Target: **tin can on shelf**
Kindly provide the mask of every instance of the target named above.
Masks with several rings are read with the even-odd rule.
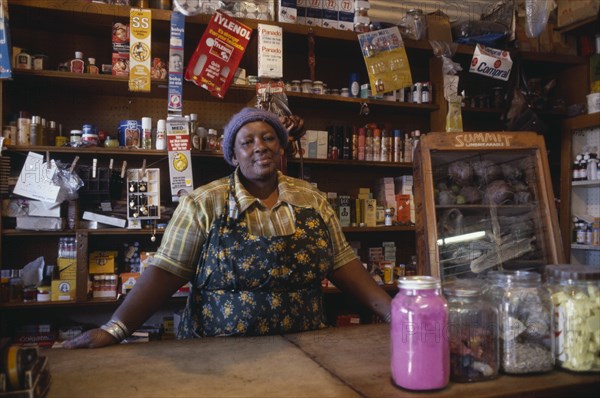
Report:
[[[448,301],[449,315],[449,325],[448,332],[450,344],[450,376],[453,381],[460,382],[472,382],[489,380],[497,377],[499,369],[498,318],[498,309],[483,297],[483,280],[471,278],[468,279],[456,279],[445,281],[443,287],[444,295]]]
[[[545,266],[546,286],[550,292],[554,317],[554,339],[556,354],[556,362],[562,368],[577,372],[600,371],[600,343],[598,339],[600,332],[600,269],[595,267],[580,265],[561,264]]]
[[[398,279],[398,292],[392,301],[391,318],[391,368],[392,378],[395,384],[401,387],[412,390],[424,390],[441,389],[448,384],[450,375],[449,364],[449,346],[446,332],[448,325],[448,308],[447,303],[441,292],[441,282],[439,278],[428,276],[406,276]]]
[[[540,273],[525,271],[489,271],[486,277],[485,297],[495,305],[499,312],[500,338],[500,363],[502,372],[514,374],[521,374],[547,372],[553,370],[554,362],[552,312],[549,292],[542,285]]]

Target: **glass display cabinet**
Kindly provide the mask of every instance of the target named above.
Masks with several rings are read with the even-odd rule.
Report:
[[[519,270],[538,270],[548,264],[565,262],[547,159],[544,137],[531,132],[481,132],[435,133],[424,135],[415,151],[414,167],[418,265],[418,274],[438,276],[443,279],[451,276],[472,277],[492,269]]]

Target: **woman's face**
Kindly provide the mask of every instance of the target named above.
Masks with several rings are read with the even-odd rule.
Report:
[[[234,147],[234,151],[232,159],[234,165],[239,166],[242,174],[246,179],[258,181],[269,179],[276,175],[283,153],[283,149],[274,128],[268,123],[260,121],[247,123],[239,130],[235,138]]]

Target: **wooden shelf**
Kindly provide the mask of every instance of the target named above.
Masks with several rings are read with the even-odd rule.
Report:
[[[585,250],[596,251],[600,251],[600,246],[590,245],[581,244],[577,244],[573,243],[572,245],[571,243],[571,249],[574,250]]]
[[[595,127],[600,125],[600,113],[593,113],[591,114],[587,114],[579,115],[569,118],[564,121],[565,128],[569,130],[577,130]]]
[[[39,71],[17,69],[13,71],[14,82],[8,82],[9,84],[26,83],[46,85],[50,84],[58,86],[62,89],[80,90],[86,92],[92,92],[96,95],[102,95],[159,98],[167,98],[168,81],[164,80],[152,80],[150,93],[130,92],[128,88],[128,79],[124,76],[115,76],[104,74],[95,75],[47,70]],[[401,112],[418,112],[426,114],[438,110],[439,106],[432,104],[417,104],[369,98],[354,98],[335,95],[324,95],[290,92],[286,92],[287,99],[296,104],[317,107],[327,106],[350,107],[365,104],[381,107],[387,107],[395,109]],[[256,95],[254,86],[246,85],[231,85],[227,93],[227,100],[237,102],[248,102]],[[190,82],[184,81],[184,95],[187,100],[223,101],[212,96],[205,90]]]
[[[4,236],[26,237],[29,236],[41,237],[56,236],[68,236],[75,235],[77,231],[68,230],[58,231],[41,231],[29,230],[7,229],[1,229],[1,235]]]
[[[559,28],[555,28],[554,30],[562,34],[567,34],[576,32],[581,31],[588,30],[592,31],[595,24],[597,30],[598,16],[592,16],[579,21],[574,22],[570,24]]]
[[[412,169],[412,163],[402,162],[381,162],[365,161],[341,159],[337,160],[325,159],[303,158],[303,164],[309,164],[340,167],[348,166],[365,167],[395,168],[408,169]],[[298,164],[302,161],[298,158],[288,158],[288,163]]]
[[[363,227],[354,226],[350,227],[343,227],[343,232],[348,233],[371,233],[378,232],[376,233],[383,232],[405,232],[410,231],[415,232],[415,226],[397,225],[392,226]]]
[[[600,187],[600,180],[587,180],[585,181],[572,181],[572,187],[576,188],[577,187]]]
[[[151,229],[138,229],[116,228],[103,228],[99,229],[84,229],[56,231],[42,231],[28,230],[6,229],[2,229],[1,236],[28,237],[65,236],[75,235],[79,233],[85,233],[91,235],[160,235],[164,233],[164,229],[157,229],[154,231]]]

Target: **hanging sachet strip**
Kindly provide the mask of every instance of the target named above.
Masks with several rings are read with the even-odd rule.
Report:
[[[181,116],[182,112],[182,91],[183,75],[184,53],[184,43],[185,15],[173,10],[171,18],[170,36],[169,59],[169,63],[168,102],[168,113],[171,115],[177,115]]]
[[[136,92],[150,92],[151,86],[151,24],[152,18],[150,9],[131,8],[130,13],[130,62],[129,85],[129,90]]]

